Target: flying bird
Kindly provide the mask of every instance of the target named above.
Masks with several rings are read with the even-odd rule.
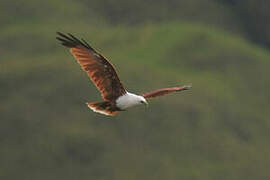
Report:
[[[113,66],[107,59],[94,49],[83,39],[80,40],[71,34],[65,34],[57,32],[58,36],[55,38],[60,41],[62,45],[69,48],[71,53],[75,58],[80,65],[83,70],[86,71],[91,80],[95,85],[100,92],[102,97],[105,100],[101,102],[86,102],[89,108],[98,113],[111,116],[118,114],[118,112],[126,110],[128,108],[141,104],[148,105],[146,99],[151,98],[157,97],[174,92],[190,89],[192,85],[185,85],[181,87],[164,88],[149,92],[138,95],[128,92],[124,87],[119,78]]]

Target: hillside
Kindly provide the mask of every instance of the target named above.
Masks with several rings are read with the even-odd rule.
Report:
[[[0,152],[1,156],[0,167],[0,179],[34,179],[118,179],[156,179],[228,179],[232,180],[247,179],[267,179],[270,147],[268,138],[270,134],[268,91],[270,79],[268,68],[270,55],[268,50],[251,42],[235,32],[227,31],[226,28],[193,21],[168,20],[159,22],[152,21],[134,25],[123,24],[113,25],[104,21],[86,20],[84,12],[79,10],[85,8],[80,3],[70,2],[63,7],[59,0],[53,9],[49,0],[42,12],[37,11],[32,20],[22,17],[13,18],[0,29],[1,34],[0,49],[1,56],[0,73],[1,100],[0,105]],[[101,99],[97,90],[66,49],[55,40],[56,31],[69,32],[85,39],[114,64],[123,83],[129,91],[139,93],[159,88],[192,83],[192,90],[151,100],[149,108],[137,107],[121,113],[113,118],[93,113],[84,103],[88,101],[97,101]],[[46,8],[54,10],[48,15]],[[67,10],[71,11],[65,18],[64,14]],[[32,6],[34,8],[34,2],[29,1]],[[73,21],[81,17],[80,21]]]

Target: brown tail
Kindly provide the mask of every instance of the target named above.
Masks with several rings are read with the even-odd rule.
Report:
[[[86,103],[90,109],[91,109],[95,112],[103,114],[110,116],[113,116],[117,114],[119,112],[115,110],[114,109],[111,104],[112,103],[108,102],[104,101],[105,102],[86,102]]]

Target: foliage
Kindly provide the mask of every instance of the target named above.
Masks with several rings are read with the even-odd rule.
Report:
[[[267,49],[252,43],[242,35],[228,30],[222,26],[212,26],[213,21],[194,20],[188,19],[181,21],[177,18],[165,18],[161,21],[146,19],[144,23],[132,24],[120,22],[122,12],[115,11],[116,5],[109,1],[99,6],[97,1],[93,6],[105,10],[92,13],[93,17],[88,19],[89,2],[59,1],[49,1],[45,2],[27,1],[19,6],[18,16],[7,16],[6,22],[2,21],[0,47],[1,58],[0,65],[0,85],[1,89],[0,116],[0,152],[1,156],[0,167],[0,179],[101,179],[217,179],[267,179],[269,158],[269,94],[270,82],[268,69],[270,54]],[[70,32],[89,41],[91,45],[108,57],[115,66],[122,81],[129,91],[138,93],[158,88],[193,83],[193,90],[152,100],[148,109],[137,107],[121,113],[115,117],[108,117],[91,112],[84,103],[88,101],[100,101],[98,92],[67,50],[55,40],[55,31]],[[226,6],[217,8],[209,5],[215,1],[207,1],[206,7],[212,7],[218,18],[224,11],[219,12],[219,8],[233,11]],[[130,7],[135,1],[119,2],[117,7]],[[194,0],[189,6],[195,5],[199,10],[204,8],[199,2]],[[112,11],[115,19],[108,19],[108,8]],[[35,8],[35,3],[45,9],[28,11]],[[165,6],[162,1],[157,1],[157,6]],[[146,10],[133,19],[143,17]],[[106,21],[119,20],[118,25]],[[136,7],[127,13],[135,14]],[[4,7],[11,7],[7,0]],[[231,28],[241,29],[237,25]],[[82,4],[88,2],[88,7]],[[28,13],[33,13],[30,19]],[[139,7],[146,7],[138,3]],[[193,17],[200,17],[199,13]],[[170,7],[177,8],[171,4]],[[151,7],[153,13],[155,8]],[[111,6],[106,8],[106,4]]]

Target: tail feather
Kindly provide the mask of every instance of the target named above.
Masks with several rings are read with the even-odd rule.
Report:
[[[94,111],[95,112],[110,116],[114,116],[114,115],[118,114],[118,112],[116,109],[115,111],[113,107],[112,109],[111,103],[105,101],[103,102],[86,102],[86,103],[90,109]]]

